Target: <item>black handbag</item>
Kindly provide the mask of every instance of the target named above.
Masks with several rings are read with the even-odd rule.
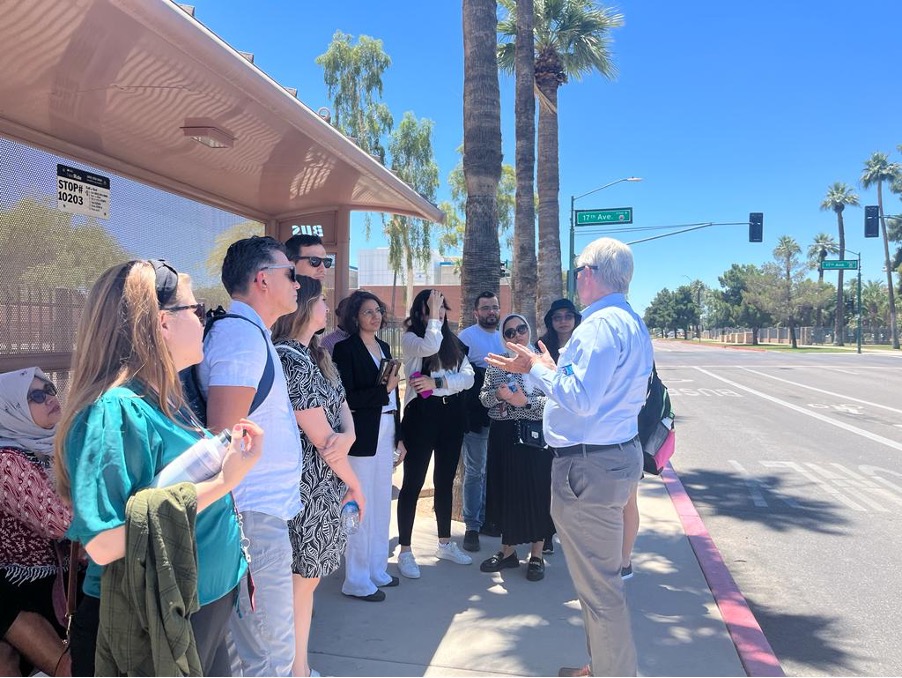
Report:
[[[518,444],[536,448],[546,448],[546,444],[543,432],[543,424],[542,420],[537,420],[521,419],[516,421],[516,435]]]

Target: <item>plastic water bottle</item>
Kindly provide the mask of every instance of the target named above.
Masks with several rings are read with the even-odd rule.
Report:
[[[341,523],[344,530],[348,535],[354,534],[358,532],[360,525],[360,513],[359,506],[356,501],[352,500],[343,505],[341,512]]]
[[[225,429],[214,437],[200,439],[175,459],[164,467],[151,483],[151,487],[167,487],[182,482],[201,482],[217,475],[221,470],[224,458],[232,439],[231,431]]]

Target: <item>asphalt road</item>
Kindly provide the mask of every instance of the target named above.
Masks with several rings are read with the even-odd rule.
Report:
[[[719,348],[678,341],[660,341],[655,344],[658,371],[670,391],[677,417],[677,448],[673,464],[788,675],[902,675],[902,541],[899,536],[902,493],[902,356],[899,352],[822,354],[778,353]]]

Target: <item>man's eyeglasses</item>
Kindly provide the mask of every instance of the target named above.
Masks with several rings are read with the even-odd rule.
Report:
[[[296,260],[308,260],[311,267],[318,268],[322,264],[327,269],[332,267],[334,260],[332,257],[304,256],[299,256]]]
[[[31,390],[27,395],[27,400],[39,405],[44,404],[48,398],[57,396],[57,389],[53,384],[48,382],[40,389]]]
[[[370,318],[376,316],[374,315],[384,316],[386,311],[385,307],[379,307],[372,309],[368,309],[361,311],[361,315]]]
[[[583,270],[587,268],[597,272],[599,266],[595,265],[583,265],[575,268],[575,274],[578,274]]]
[[[293,264],[287,264],[283,265],[273,265],[261,267],[259,271],[275,269],[287,269],[286,271],[289,279],[292,283],[297,282],[297,276]]]
[[[480,306],[477,310],[481,312],[496,312],[500,311],[500,306],[496,305],[491,306]]]
[[[529,328],[527,324],[521,324],[517,326],[509,328],[504,331],[504,337],[509,340],[514,338],[517,334],[522,335],[528,334]]]
[[[176,312],[190,309],[193,313],[202,323],[205,322],[206,314],[205,303],[196,303],[196,304],[167,307],[162,308],[161,310],[171,312]]]

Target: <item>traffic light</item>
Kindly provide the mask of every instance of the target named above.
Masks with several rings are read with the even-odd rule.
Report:
[[[872,238],[879,237],[879,219],[878,206],[865,206],[865,238]]]
[[[759,243],[763,241],[763,213],[750,212],[749,217],[749,242],[754,242]]]

